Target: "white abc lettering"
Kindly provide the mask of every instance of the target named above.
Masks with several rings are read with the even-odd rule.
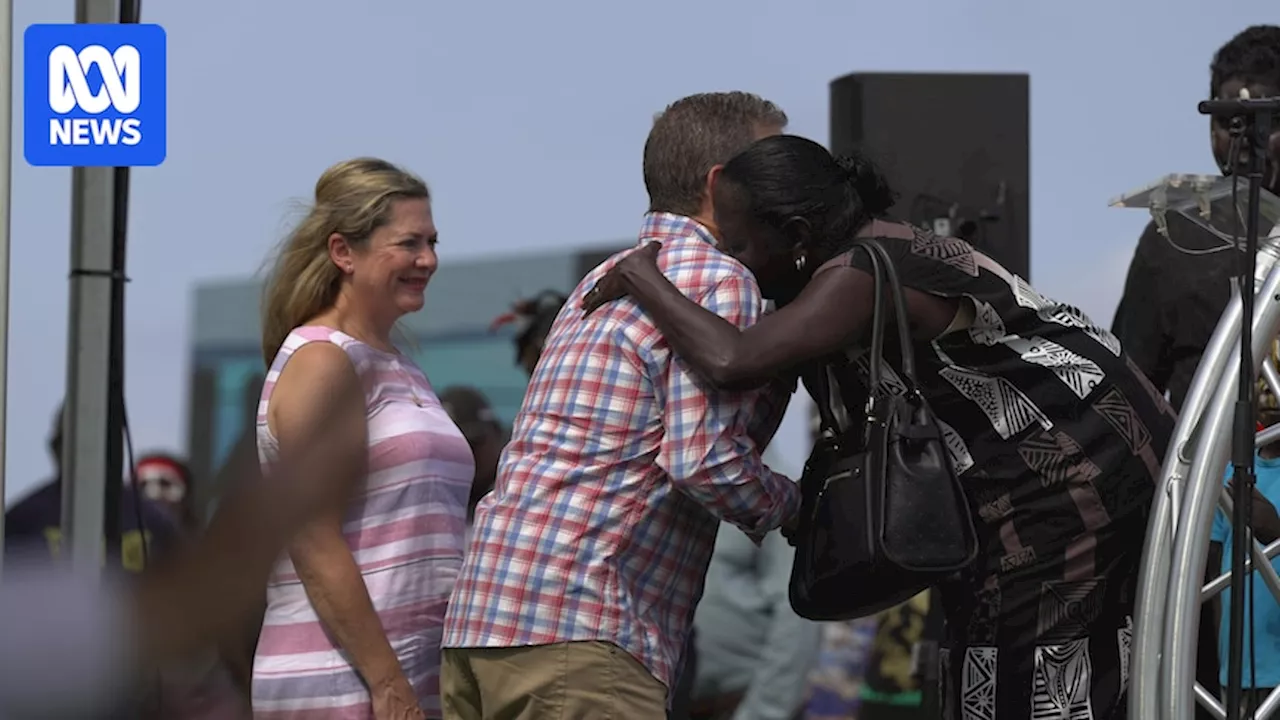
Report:
[[[141,121],[136,118],[119,119],[85,118],[64,119],[50,118],[50,144],[55,146],[62,145],[117,145],[134,146],[142,141]]]
[[[140,75],[140,54],[133,45],[122,45],[113,54],[100,45],[87,46],[77,54],[70,46],[59,45],[49,53],[49,104],[54,113],[66,114],[78,107],[84,112],[92,114],[102,113],[110,107],[121,113],[132,113],[139,107],[141,98]],[[86,76],[90,68],[97,65],[104,83],[97,93],[91,93]]]

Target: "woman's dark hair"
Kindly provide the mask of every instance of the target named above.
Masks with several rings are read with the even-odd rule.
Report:
[[[870,160],[857,153],[835,158],[821,145],[808,139],[791,135],[776,135],[756,142],[725,165],[721,175],[743,192],[748,211],[756,218],[778,228],[793,216],[808,221],[817,242],[841,242],[851,237],[870,220],[883,216],[895,204],[896,196],[885,178]]]

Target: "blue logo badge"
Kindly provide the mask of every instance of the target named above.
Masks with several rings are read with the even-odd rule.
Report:
[[[158,166],[166,158],[166,35],[163,27],[153,24],[39,24],[28,27],[24,37],[24,152],[27,162],[35,166]]]

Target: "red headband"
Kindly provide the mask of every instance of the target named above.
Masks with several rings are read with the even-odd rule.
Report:
[[[166,471],[185,484],[188,484],[186,468],[180,463],[170,458],[159,456],[145,457],[137,463],[136,467],[135,474],[141,475],[144,468],[158,466],[162,467]]]

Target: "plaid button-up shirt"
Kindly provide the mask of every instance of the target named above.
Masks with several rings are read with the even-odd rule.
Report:
[[[760,456],[779,426],[790,394],[780,390],[725,391],[712,388],[674,355],[654,324],[631,300],[616,301],[583,318],[580,298],[626,250],[592,271],[574,291],[553,326],[502,457],[495,490],[480,502],[468,551],[451,599],[443,637],[443,647],[511,647],[591,640],[610,641],[635,656],[658,679],[672,688],[721,518],[736,525],[758,540],[798,510],[798,489],[792,480],[768,470]],[[658,261],[665,275],[687,296],[741,328],[755,323],[763,302],[754,278],[743,265],[718,251],[708,230],[689,218],[657,213],[647,215],[640,240],[664,243]]]

